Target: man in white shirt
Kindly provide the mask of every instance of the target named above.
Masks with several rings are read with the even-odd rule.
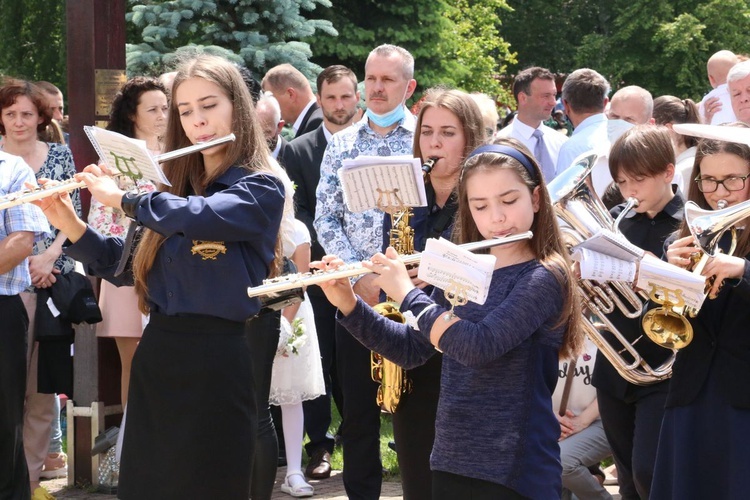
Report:
[[[599,73],[591,69],[583,68],[575,71],[568,76],[563,84],[562,97],[566,114],[575,128],[573,133],[568,141],[561,147],[557,163],[557,175],[569,168],[575,159],[582,154],[592,152],[598,154],[601,158],[605,158],[609,151],[611,145],[608,136],[608,119],[604,112],[608,101],[608,95],[610,88],[608,81]],[[610,175],[606,161],[600,161],[595,165],[593,175],[595,179],[598,173]],[[602,192],[596,186],[598,194]]]
[[[540,164],[545,179],[548,183],[554,178],[558,157],[561,147],[568,139],[565,135],[543,124],[543,120],[549,120],[556,103],[556,89],[554,77],[549,70],[539,67],[532,67],[522,71],[515,77],[513,87],[514,96],[518,104],[518,114],[512,123],[498,132],[496,137],[511,137],[520,141],[530,150]]]
[[[750,125],[750,61],[745,61],[734,66],[729,72],[727,76],[728,86],[731,99],[731,106],[735,115],[737,120]]]
[[[278,102],[281,110],[281,117],[287,124],[291,124],[296,137],[315,129],[323,122],[323,116],[309,82],[301,72],[289,64],[281,64],[270,69],[263,78],[261,84],[264,91],[272,93]]]
[[[699,114],[703,122],[718,125],[724,123],[730,123],[736,121],[735,113],[733,109],[728,86],[728,72],[740,61],[735,54],[727,50],[721,50],[710,57],[707,63],[707,72],[709,80],[713,90],[706,95],[699,105]]]

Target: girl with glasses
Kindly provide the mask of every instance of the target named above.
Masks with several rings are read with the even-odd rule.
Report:
[[[741,229],[747,220],[738,225],[737,248],[733,255],[719,254],[709,260],[701,274],[716,277],[708,296],[696,318],[689,318],[694,331],[694,341],[678,353],[674,367],[660,435],[651,498],[740,498],[750,487],[750,392],[750,337],[747,326],[750,321],[750,231]],[[750,199],[750,145],[705,139],[699,143],[688,198],[705,209],[716,210],[722,200],[730,207]],[[678,238],[668,247],[667,256],[670,263],[686,268],[696,248],[684,220]],[[719,245],[726,252],[729,246],[729,231]]]

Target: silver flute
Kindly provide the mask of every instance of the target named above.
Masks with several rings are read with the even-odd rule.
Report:
[[[343,266],[333,271],[317,271],[310,273],[300,273],[286,275],[271,279],[264,280],[262,285],[248,288],[248,296],[252,298],[262,296],[271,295],[275,293],[333,280],[347,278],[374,272],[367,268],[360,262]],[[459,248],[470,251],[475,251],[501,245],[512,243],[523,240],[531,239],[533,234],[530,230],[520,234],[458,245]],[[406,265],[418,264],[421,260],[421,254],[401,255],[400,260]]]
[[[32,189],[26,189],[7,194],[7,195],[0,197],[0,210],[6,209],[11,207],[45,198],[60,193],[73,191],[77,189],[86,188],[86,183],[71,178],[48,187],[43,186]],[[154,158],[158,163],[162,163],[190,154],[226,143],[234,141],[236,138],[234,134],[229,135],[205,142],[196,144],[170,152],[155,156]]]

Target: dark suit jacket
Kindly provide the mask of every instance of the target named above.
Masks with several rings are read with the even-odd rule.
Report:
[[[285,153],[285,165],[287,173],[296,186],[294,198],[296,217],[308,227],[312,239],[311,256],[313,260],[319,260],[325,253],[323,249],[318,242],[317,235],[313,226],[316,204],[316,191],[320,176],[320,167],[327,144],[322,123],[317,129],[300,136],[291,141]]]
[[[307,111],[295,136],[295,139],[309,132],[316,130],[323,122],[323,115],[322,111],[317,103],[314,103]]]
[[[289,141],[286,140],[283,136],[279,135],[278,139],[280,142],[280,147],[279,152],[276,159],[280,165],[284,168],[286,168],[286,159],[290,145]]]

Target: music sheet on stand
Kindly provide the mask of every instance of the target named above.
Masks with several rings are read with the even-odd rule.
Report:
[[[387,206],[398,206],[400,201],[404,207],[426,206],[426,196],[420,162],[418,159],[407,156],[379,157],[372,157],[364,156],[350,160],[344,160],[338,174],[342,187],[345,202],[349,210],[353,212],[361,212],[369,209],[378,208],[378,201]]]

